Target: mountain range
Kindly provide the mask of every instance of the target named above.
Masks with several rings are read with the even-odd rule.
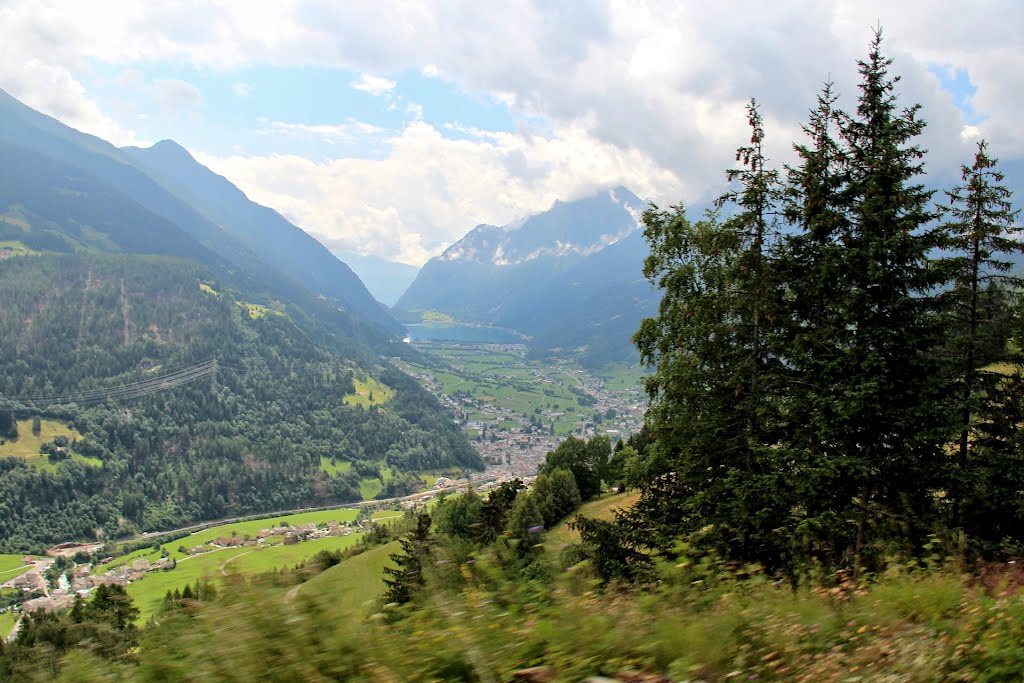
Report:
[[[646,204],[626,188],[619,187],[567,202],[557,201],[549,210],[505,226],[480,225],[425,265],[394,307],[396,317],[410,324],[439,312],[462,322],[495,325],[514,329],[531,337],[531,351],[536,357],[553,353],[572,354],[589,366],[635,358],[630,339],[641,319],[656,306],[655,294],[640,272],[647,252],[639,222]]]
[[[377,303],[350,269],[315,240],[270,209],[251,203],[234,185],[200,165],[179,145],[167,140],[148,149],[131,148],[119,149],[101,139],[76,131],[30,108],[0,89],[0,139],[13,174],[21,165],[57,172],[56,163],[65,165],[62,172],[34,186],[59,197],[62,221],[50,219],[28,232],[15,229],[19,211],[52,211],[43,203],[8,201],[0,239],[20,239],[31,247],[46,239],[46,247],[72,250],[86,246],[102,250],[187,256],[238,280],[245,290],[267,301],[277,298],[302,303],[312,316],[335,320],[339,324],[368,338],[401,337],[401,326]],[[89,225],[75,217],[78,211],[103,211],[90,193],[60,185],[82,183],[107,195],[104,222]],[[157,242],[134,234],[139,230],[163,234]]]
[[[481,459],[435,398],[389,362],[388,356],[417,354],[400,340],[406,331],[368,291],[352,270],[311,237],[272,210],[252,203],[232,183],[206,169],[177,144],[167,140],[147,149],[120,149],[39,114],[0,90],[0,423],[7,427],[0,442],[0,551],[25,551],[76,538],[108,538],[225,516],[358,500],[369,478],[384,495],[400,495],[422,486],[419,470],[481,468]],[[68,449],[55,459],[23,451],[34,419],[69,435]]]

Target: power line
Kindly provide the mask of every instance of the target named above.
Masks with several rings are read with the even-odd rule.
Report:
[[[82,391],[71,394],[51,396],[38,396],[11,398],[0,397],[0,405],[7,404],[14,408],[32,408],[40,406],[70,404],[92,405],[109,401],[134,400],[157,392],[172,389],[214,375],[221,369],[244,371],[244,367],[212,359],[200,362],[153,377],[112,387]]]

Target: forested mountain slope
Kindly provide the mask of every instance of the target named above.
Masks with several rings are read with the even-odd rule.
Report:
[[[17,418],[41,415],[66,419],[84,437],[69,450],[94,459],[90,465],[61,453],[48,467],[11,457],[0,458],[0,549],[23,550],[65,540],[168,527],[200,519],[359,499],[358,482],[386,465],[399,472],[446,466],[479,467],[480,459],[433,399],[407,376],[381,363],[374,363],[351,342],[316,324],[304,331],[285,313],[249,304],[201,266],[165,257],[83,255],[15,256],[0,261],[0,397],[19,400]],[[35,397],[64,397],[106,387],[118,387],[214,358],[225,368],[209,378],[126,402],[58,405]],[[392,390],[369,407],[345,405],[355,381],[374,381]],[[353,463],[332,476],[320,471],[322,457]]]

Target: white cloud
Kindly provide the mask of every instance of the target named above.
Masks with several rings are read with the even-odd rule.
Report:
[[[264,125],[262,132],[298,135],[310,135],[321,139],[329,144],[349,144],[362,141],[369,137],[380,135],[385,132],[383,128],[350,118],[346,122],[339,124],[308,124],[261,120]]]
[[[163,61],[214,70],[249,65],[325,66],[351,69],[363,74],[352,86],[393,99],[396,75],[408,69],[509,106],[524,128],[544,130],[544,136],[482,132],[468,141],[432,140],[415,122],[394,138],[387,160],[341,160],[319,164],[291,157],[222,160],[222,172],[270,197],[324,235],[363,235],[387,254],[387,229],[402,232],[400,252],[413,261],[476,223],[543,207],[559,193],[574,194],[608,176],[660,201],[695,200],[714,194],[734,148],[746,138],[743,103],[753,95],[764,105],[771,156],[783,162],[822,81],[831,76],[848,105],[856,94],[856,59],[864,56],[873,25],[884,24],[905,104],[921,101],[929,127],[923,142],[930,151],[929,168],[954,166],[970,158],[973,137],[990,138],[992,154],[1005,160],[1024,157],[1024,128],[1018,124],[1024,93],[1018,82],[1024,66],[1020,29],[1024,24],[1024,4],[1017,0],[968,3],[963,0],[779,0],[775,2],[676,0],[579,0],[571,3],[507,0],[500,12],[476,0],[275,0],[144,3],[110,0],[102,4],[80,0],[6,0],[0,10],[0,86],[62,120],[117,142],[131,141],[133,133],[101,111],[76,80],[91,60],[131,67]],[[981,121],[966,121],[928,67],[934,63],[965,70],[978,89],[971,101]],[[291,134],[358,136],[343,123],[338,129],[290,130]],[[320,189],[289,182],[293,170]],[[369,188],[365,202],[357,196],[363,180]],[[268,180],[254,178],[254,168],[265,170]],[[273,188],[270,177],[291,190]]]
[[[242,97],[247,97],[251,94],[252,90],[252,86],[246,83],[242,82],[237,82],[232,84],[232,90],[237,96]]]
[[[390,93],[395,87],[397,82],[385,78],[373,76],[366,74],[361,74],[360,78],[350,84],[353,89],[363,91],[378,96]]]
[[[679,179],[638,150],[621,150],[593,138],[580,127],[568,127],[544,137],[519,133],[482,133],[473,139],[450,139],[428,124],[418,120],[387,141],[388,153],[384,159],[342,159],[317,163],[297,156],[239,157],[218,158],[200,155],[201,162],[233,180],[255,201],[278,208],[287,217],[331,246],[386,256],[417,266],[481,222],[502,224],[548,207],[557,199],[567,199],[602,187],[629,182],[640,195],[657,195],[679,185]]]

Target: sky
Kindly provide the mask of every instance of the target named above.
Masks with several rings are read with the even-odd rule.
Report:
[[[659,204],[701,204],[721,191],[736,148],[749,139],[743,106],[753,96],[763,107],[769,153],[776,164],[786,163],[823,81],[833,80],[847,107],[856,97],[856,61],[865,56],[874,27],[882,25],[903,105],[920,103],[929,125],[922,140],[933,174],[950,173],[971,158],[977,138],[988,139],[991,154],[1005,161],[1024,159],[1024,38],[1024,3],[1019,0],[674,0],[507,0],[501,3],[459,0],[0,0],[0,89],[69,125],[121,145],[147,145],[171,137],[202,163],[234,182],[255,201],[273,207],[329,247],[419,265],[482,222],[500,225],[605,187],[623,185]]]

